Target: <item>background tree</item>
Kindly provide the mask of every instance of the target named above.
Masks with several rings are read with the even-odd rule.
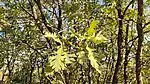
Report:
[[[150,72],[149,74],[149,46],[150,48],[149,41],[149,12],[149,1],[135,0],[102,0],[36,0],[1,0],[0,3],[0,60],[0,79],[1,83],[6,84],[12,83],[13,84],[81,84],[79,83],[88,84],[130,84],[134,83],[141,84],[148,84]]]

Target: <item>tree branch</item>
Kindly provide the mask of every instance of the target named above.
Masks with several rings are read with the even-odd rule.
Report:
[[[149,26],[150,22],[148,22],[144,24],[143,28],[145,28],[148,24]]]
[[[128,41],[128,43],[129,43],[137,39],[138,37],[137,35],[136,37]],[[143,33],[145,34],[150,32],[150,30],[148,30]]]
[[[127,6],[124,11],[123,14],[124,16],[129,7],[135,0],[132,0]]]
[[[48,25],[46,21],[46,19],[44,13],[43,13],[41,4],[40,0],[34,0],[34,1],[37,5],[41,15],[42,19],[42,21],[47,29],[48,29],[48,31],[52,33],[53,32],[51,27],[49,26]]]
[[[38,50],[34,48],[24,40],[21,40],[22,42],[23,43],[27,45],[27,46],[35,51],[42,57],[44,57]]]

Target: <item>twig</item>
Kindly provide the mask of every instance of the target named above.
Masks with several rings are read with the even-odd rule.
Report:
[[[124,11],[123,14],[124,16],[129,7],[135,0],[132,0],[127,6]]]

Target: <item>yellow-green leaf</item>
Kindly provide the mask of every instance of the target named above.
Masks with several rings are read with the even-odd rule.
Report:
[[[96,70],[97,71],[100,73],[102,72],[99,70],[99,66],[97,60],[95,59],[93,55],[94,55],[94,51],[93,53],[94,49],[92,49],[87,46],[86,48],[88,52],[88,57],[91,63],[92,67],[94,67]]]
[[[78,62],[81,64],[83,64],[85,59],[86,59],[85,54],[85,52],[83,51],[81,51],[77,53],[78,57]]]
[[[95,38],[95,36],[88,37],[90,38],[88,39],[96,44],[98,44],[106,42],[108,40],[102,35],[100,34],[102,33],[98,33]]]
[[[68,54],[66,51],[64,55],[65,59],[65,63],[68,64],[73,63],[71,62],[76,61],[71,57],[76,57],[75,54]]]
[[[63,49],[61,48],[59,48],[56,53],[58,55],[51,57],[50,58],[50,65],[52,68],[53,69],[57,72],[61,70],[64,70],[65,68],[65,64],[63,62],[65,59],[65,57],[61,55],[63,55]]]
[[[57,42],[61,43],[60,39],[59,38],[56,34],[57,33],[54,33],[46,32],[44,36],[48,38],[52,38]]]
[[[96,59],[92,56],[89,56],[89,59],[91,63],[92,67],[94,67],[96,70],[97,71],[100,73],[102,72],[99,70],[99,66]]]
[[[93,20],[90,25],[90,28],[89,26],[87,33],[88,31],[88,36],[90,36],[96,33],[96,30],[95,29],[98,23],[98,21],[94,20]]]
[[[50,32],[45,32],[45,35],[44,36],[48,38],[52,38],[50,37],[52,36]]]

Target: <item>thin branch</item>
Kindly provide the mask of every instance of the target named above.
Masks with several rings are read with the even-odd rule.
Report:
[[[43,22],[45,26],[48,30],[49,32],[53,32],[51,27],[49,26],[48,25],[46,21],[46,19],[44,13],[43,13],[41,4],[40,0],[34,0],[34,1],[37,5],[41,15],[42,19]]]
[[[126,22],[131,21],[133,21],[131,22],[138,23],[136,21],[132,19],[127,19],[129,20],[125,19],[125,21],[128,21]]]
[[[47,9],[49,8],[47,8],[43,5],[44,8],[48,10],[47,11],[55,15],[56,17],[57,18],[58,18],[57,13],[53,11],[49,10]],[[54,8],[53,9],[54,11]]]
[[[24,40],[21,40],[22,42],[23,43],[27,45],[28,45],[28,47],[32,49],[38,53],[41,57],[44,57],[38,50],[34,48]]]
[[[137,35],[136,37],[130,40],[129,40],[128,44],[129,43],[137,39],[138,37]],[[148,30],[143,33],[145,34],[150,32],[150,30]]]
[[[129,7],[135,0],[132,0],[127,6],[124,11],[123,14],[124,16]]]
[[[29,4],[31,8],[31,11],[33,15],[33,19],[36,20],[35,15],[33,9],[34,11],[33,6],[33,5],[32,1],[28,0]]]
[[[28,14],[30,14],[28,15],[34,18],[34,16],[28,11],[23,7],[22,6],[20,3],[19,5],[23,10],[24,11]]]
[[[59,15],[57,19],[58,21],[58,28],[57,28],[59,32],[61,30],[62,22],[62,17],[61,19],[62,11],[61,10],[60,3],[58,3],[58,7]]]
[[[144,24],[143,28],[145,28],[148,24],[149,26],[150,22],[148,22]]]
[[[29,4],[31,8],[31,10],[33,14],[33,18],[35,22],[35,23],[42,34],[43,35],[44,35],[43,31],[43,27],[42,29],[40,22],[39,24],[38,21],[35,17],[34,13],[33,6],[32,2],[29,0]],[[48,43],[50,48],[52,48],[50,41],[48,38],[45,38],[47,42]]]

